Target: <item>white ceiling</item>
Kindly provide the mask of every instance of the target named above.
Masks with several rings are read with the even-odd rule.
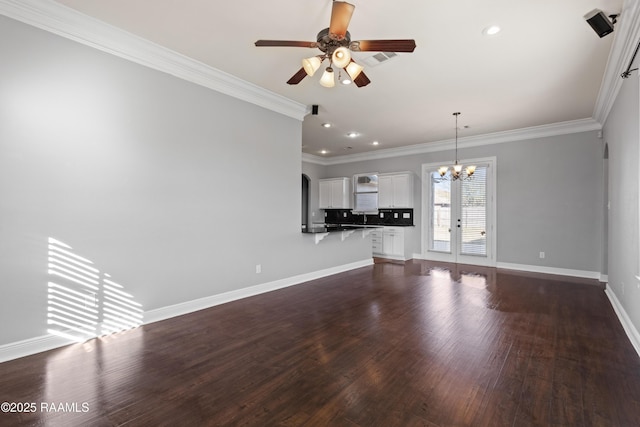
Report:
[[[302,152],[321,156],[320,150],[328,150],[326,157],[345,155],[451,139],[455,133],[453,111],[461,111],[459,137],[471,136],[588,118],[592,117],[614,34],[600,39],[583,19],[583,15],[596,7],[608,14],[621,12],[622,0],[463,0],[451,1],[417,0],[391,1],[385,0],[351,1],[356,7],[349,28],[352,40],[414,38],[417,46],[414,53],[404,54],[375,66],[365,66],[365,72],[373,83],[361,89],[353,85],[328,88],[318,85],[319,73],[295,86],[286,85],[286,81],[300,68],[302,59],[321,52],[316,49],[284,47],[254,47],[257,39],[300,40],[315,41],[317,32],[328,26],[332,0],[209,1],[205,0],[58,0],[58,2],[305,105],[319,104],[319,115],[308,115],[303,123]],[[492,24],[498,24],[503,30],[493,37],[483,35],[482,30]],[[347,138],[348,131],[360,132],[359,138]],[[333,123],[332,129],[320,127],[323,122]],[[362,62],[364,53],[354,56]]]

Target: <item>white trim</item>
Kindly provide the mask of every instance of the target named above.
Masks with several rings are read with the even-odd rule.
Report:
[[[306,106],[176,52],[98,20],[51,0],[0,0],[0,14],[94,48],[216,91],[302,121],[310,109]]]
[[[68,345],[74,342],[61,337],[50,335],[44,335],[46,336],[41,336],[7,344],[0,346],[0,363],[50,350]]]
[[[170,306],[152,310],[145,312],[144,319],[144,323],[147,324],[190,313],[215,306],[272,291],[296,285],[320,278],[363,267],[369,266],[373,264],[373,259],[369,258],[364,260],[299,275],[253,286],[181,303]]]
[[[601,276],[600,272],[581,270],[570,269],[553,267],[521,264],[512,263],[498,262],[495,267],[501,269],[550,274],[566,276],[599,280]]]
[[[608,275],[606,274],[602,274],[601,272],[599,280],[602,283],[608,283]]]
[[[302,161],[308,163],[322,165],[326,165],[325,161],[328,159],[326,159],[321,157],[306,153],[302,153]]]
[[[605,123],[624,81],[620,76],[622,72],[626,70],[634,50],[640,38],[640,1],[636,0],[625,0],[614,33],[614,39],[607,63],[599,93],[596,102],[593,115],[594,119],[601,124]]]
[[[583,119],[498,132],[481,135],[458,138],[458,148],[466,148],[513,142],[583,132],[602,130],[602,125],[591,118]],[[371,152],[325,158],[304,153],[303,161],[326,166],[363,161],[444,151],[453,149],[454,139],[444,140],[394,148],[378,150]]]
[[[371,265],[373,265],[373,259],[369,258],[360,261],[316,271],[228,292],[148,311],[144,315],[144,324],[147,324],[183,315],[222,304],[307,282],[313,280]],[[46,335],[0,346],[0,363],[69,345],[75,342],[53,335]]]
[[[640,356],[640,334],[627,314],[624,308],[608,284],[606,285],[605,292],[615,312],[634,348]]]

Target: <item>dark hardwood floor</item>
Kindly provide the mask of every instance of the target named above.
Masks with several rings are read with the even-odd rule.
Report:
[[[598,282],[475,267],[412,261],[405,263],[382,263],[149,325],[128,332],[0,364],[0,402],[36,403],[35,413],[0,413],[0,425],[104,426],[213,425],[290,426],[640,426],[640,361]]]

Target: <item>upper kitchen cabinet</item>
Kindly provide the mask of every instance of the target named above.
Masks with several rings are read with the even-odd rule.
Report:
[[[378,187],[378,204],[379,208],[413,208],[413,175],[409,172],[401,172],[403,173],[381,174],[378,177],[379,186]]]
[[[340,178],[323,179],[319,180],[319,209],[351,209],[351,179],[344,177]]]

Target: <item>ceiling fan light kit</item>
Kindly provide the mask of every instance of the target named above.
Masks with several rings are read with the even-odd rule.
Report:
[[[360,74],[363,70],[363,67],[356,63],[357,62],[352,61],[346,68],[345,70],[351,78],[351,79],[355,80]]]
[[[333,70],[331,67],[327,67],[321,78],[319,82],[322,86],[329,88],[334,87],[335,85],[335,78]]]
[[[325,59],[329,59],[329,65],[325,70],[320,80],[320,84],[325,87],[335,87],[335,74],[332,66],[337,67],[339,72],[343,69],[350,79],[340,77],[341,83],[348,84],[353,81],[357,87],[363,87],[369,84],[371,80],[363,73],[363,68],[352,59],[350,51],[408,52],[413,52],[416,46],[414,39],[382,40],[369,40],[351,41],[350,34],[347,29],[356,6],[343,1],[333,1],[330,25],[317,34],[316,42],[275,40],[259,40],[254,43],[256,47],[294,47],[319,48],[324,54],[302,59],[302,68],[286,82],[291,85],[297,84],[308,75],[312,77],[320,67]]]
[[[313,76],[315,72],[319,69],[322,62],[324,58],[320,56],[313,56],[315,57],[306,58],[302,60],[302,64],[305,71],[309,76]]]
[[[337,67],[342,68],[346,67],[351,61],[351,56],[349,50],[345,47],[339,47],[333,52],[332,56],[332,60],[333,64]]]

